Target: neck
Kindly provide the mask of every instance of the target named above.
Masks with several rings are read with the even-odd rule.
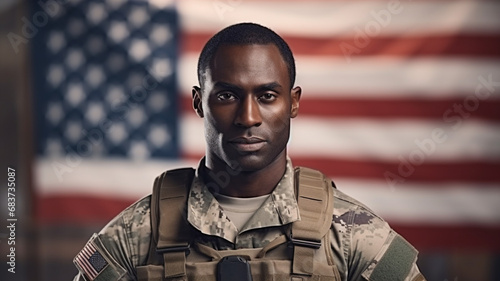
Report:
[[[262,196],[271,193],[284,175],[286,168],[286,152],[284,155],[275,159],[263,169],[252,171],[237,171],[233,170],[224,163],[223,165],[210,165],[209,169],[206,164],[201,166],[200,175],[203,179],[206,185],[213,191],[224,195],[241,198]],[[223,162],[220,158],[218,162]]]

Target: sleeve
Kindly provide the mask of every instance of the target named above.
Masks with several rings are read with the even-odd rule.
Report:
[[[416,264],[418,251],[401,236],[391,229],[387,223],[370,211],[359,206],[354,212],[351,223],[350,240],[348,262],[348,280],[385,281],[425,281],[424,277],[421,275]]]
[[[73,261],[79,272],[73,280],[94,280],[98,281],[102,280],[113,281],[136,280],[136,267],[144,262],[149,251],[151,230],[150,219],[149,199],[148,197],[137,202],[125,210],[112,220],[97,234],[93,235],[83,248],[76,256]]]

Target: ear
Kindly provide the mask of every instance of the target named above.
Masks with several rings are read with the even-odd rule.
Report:
[[[197,115],[201,118],[205,117],[204,116],[202,107],[201,96],[201,90],[199,87],[195,86],[194,86],[192,90],[192,97],[193,107]]]
[[[294,87],[291,91],[291,102],[292,100],[291,107],[291,118],[295,118],[298,114],[300,97],[301,97],[301,89],[298,85],[297,87]]]

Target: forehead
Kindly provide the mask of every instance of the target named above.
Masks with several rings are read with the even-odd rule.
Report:
[[[218,48],[207,70],[208,78],[214,81],[221,81],[233,83],[261,83],[277,82],[288,88],[289,81],[288,70],[286,64],[277,47],[273,44],[253,44],[251,45],[223,45]]]

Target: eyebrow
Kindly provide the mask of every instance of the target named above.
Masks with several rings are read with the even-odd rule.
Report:
[[[266,84],[260,85],[255,89],[258,91],[264,91],[269,90],[276,91],[277,89],[281,89],[282,87],[279,83],[275,82],[271,82]],[[214,88],[222,88],[231,90],[236,91],[240,91],[244,90],[242,88],[230,83],[217,81],[219,82],[215,82]]]

